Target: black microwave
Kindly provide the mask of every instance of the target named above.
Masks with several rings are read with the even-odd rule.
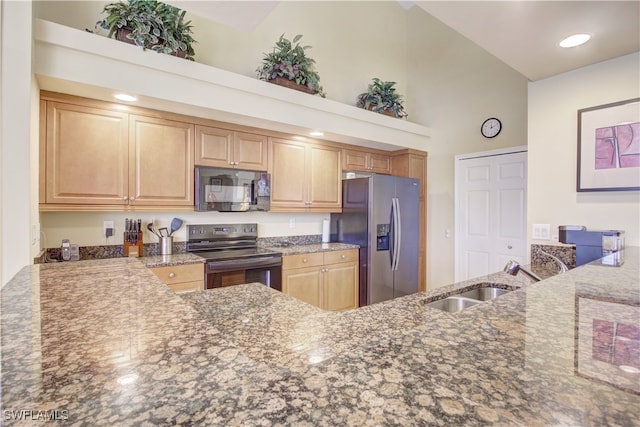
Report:
[[[243,212],[248,211],[268,211],[270,204],[270,174],[264,172],[195,166],[195,211]]]

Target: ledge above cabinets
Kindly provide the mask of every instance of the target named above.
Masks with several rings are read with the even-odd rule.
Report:
[[[110,101],[114,90],[135,93],[138,98],[137,105],[142,107],[217,120],[238,125],[257,127],[294,135],[307,135],[310,128],[322,129],[326,140],[393,151],[405,148],[424,150],[430,139],[431,129],[419,124],[379,114],[336,101],[306,94],[204,64],[163,55],[101,36],[41,19],[33,19],[34,53],[33,69],[41,89]]]

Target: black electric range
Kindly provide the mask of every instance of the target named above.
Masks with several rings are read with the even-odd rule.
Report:
[[[258,247],[257,242],[257,224],[202,224],[187,226],[188,237],[187,242],[187,251],[206,259],[205,281],[207,289],[229,286],[253,282],[259,282],[278,290],[282,290],[281,278],[282,260],[282,253]]]

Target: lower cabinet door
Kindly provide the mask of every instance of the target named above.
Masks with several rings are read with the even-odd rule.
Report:
[[[289,271],[283,271],[283,293],[313,305],[317,307],[321,307],[321,297],[322,275],[321,268],[315,267],[296,269]]]
[[[358,271],[356,263],[347,263],[329,266],[325,270],[324,277],[323,308],[327,310],[336,311],[354,309],[358,307]]]

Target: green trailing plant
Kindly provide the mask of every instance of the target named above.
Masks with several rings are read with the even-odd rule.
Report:
[[[318,74],[315,70],[315,60],[307,56],[305,51],[312,46],[300,46],[299,41],[303,35],[296,35],[291,42],[282,34],[276,43],[273,51],[269,53],[265,53],[262,63],[256,70],[259,79],[267,81],[274,79],[277,77],[282,77],[307,87],[316,94],[325,97],[326,95],[322,87],[319,82],[320,78]]]
[[[184,21],[186,11],[155,0],[129,0],[107,4],[102,11],[108,15],[104,19],[97,22],[96,26],[109,30],[108,37],[112,38],[118,36],[118,30],[129,31],[125,38],[146,49],[150,49],[160,53],[182,56],[193,61],[195,53],[192,44],[197,42],[193,39],[191,21]]]
[[[357,96],[357,106],[366,109],[383,114],[388,111],[392,113],[396,117],[405,119],[408,115],[404,108],[402,96],[396,92],[396,89],[394,88],[395,82],[387,81],[383,81],[377,78],[373,78],[373,83],[368,86],[368,91]]]

